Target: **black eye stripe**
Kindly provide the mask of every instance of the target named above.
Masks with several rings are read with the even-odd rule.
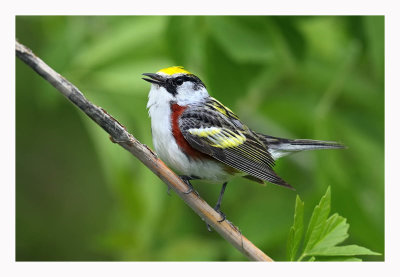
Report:
[[[173,81],[177,86],[178,84],[178,86],[183,84],[185,81],[189,81],[190,80],[185,80],[185,78],[181,77],[179,77],[173,80]]]
[[[183,84],[181,83],[188,81],[192,82],[196,84],[199,83],[204,85],[199,78],[193,75],[185,75],[178,77],[173,80],[177,83]]]
[[[175,78],[171,78],[167,79],[165,84],[164,85],[164,86],[168,92],[175,96],[177,93],[177,87],[188,81],[193,83],[194,84],[193,88],[195,89],[193,90],[198,90],[199,88],[204,87],[205,89],[205,85],[202,82],[197,76],[193,75],[183,75]]]

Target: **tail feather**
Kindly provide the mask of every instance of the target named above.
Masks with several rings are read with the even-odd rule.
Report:
[[[268,149],[272,156],[274,160],[292,153],[302,151],[324,149],[342,149],[347,147],[337,142],[331,141],[327,141],[304,139],[290,139],[275,137],[267,135],[261,134],[257,134],[260,138],[268,147]]]

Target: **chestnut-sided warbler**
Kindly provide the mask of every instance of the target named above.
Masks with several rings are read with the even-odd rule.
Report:
[[[272,168],[276,159],[291,153],[306,150],[310,150],[334,148],[344,148],[338,142],[300,139],[286,139],[257,133],[247,127],[234,112],[209,95],[204,84],[198,77],[181,67],[174,66],[160,70],[156,73],[144,73],[148,78],[142,78],[151,83],[147,107],[151,118],[151,127],[154,147],[159,157],[176,171],[189,187],[188,194],[194,190],[189,180],[201,179],[223,184],[215,210],[221,214],[222,221],[226,218],[220,210],[221,201],[228,181],[235,176],[241,176],[261,183],[268,182],[290,188],[293,188],[275,173]]]

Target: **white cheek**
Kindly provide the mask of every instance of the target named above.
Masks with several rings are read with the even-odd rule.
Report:
[[[193,84],[189,82],[185,82],[178,88],[176,98],[178,105],[184,106],[188,104],[192,104],[202,102],[206,99],[209,95],[206,89],[204,88],[203,87],[197,90],[194,90],[193,85]]]

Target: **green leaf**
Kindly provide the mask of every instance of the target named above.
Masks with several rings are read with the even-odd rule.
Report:
[[[361,262],[362,260],[362,259],[354,257],[342,256],[322,256],[317,259],[313,256],[311,257],[315,259],[312,261],[333,261],[331,262],[337,261],[354,262]]]
[[[331,196],[330,187],[328,187],[327,191],[313,211],[305,238],[304,248],[303,252],[300,256],[299,261],[303,260],[307,256],[311,257],[308,261],[321,260],[333,260],[360,261],[360,259],[356,259],[350,256],[361,255],[381,255],[364,247],[356,245],[337,246],[337,244],[341,243],[349,236],[348,233],[349,225],[346,219],[336,213],[328,217],[330,210]],[[298,249],[293,250],[296,241],[295,240],[296,223],[297,205],[299,205],[296,198],[296,205],[295,222],[290,231],[288,243],[288,259],[292,261],[296,253],[292,252]],[[320,259],[321,256],[331,256],[331,259],[325,258]],[[340,257],[342,256],[346,256],[348,258]],[[302,238],[296,238],[299,240]]]
[[[312,215],[307,231],[305,239],[305,248],[304,252],[306,252],[314,247],[315,244],[320,241],[322,234],[323,234],[325,222],[328,217],[330,211],[331,195],[330,187],[329,186],[325,194],[321,199],[319,204],[315,208]]]
[[[346,223],[346,219],[342,217],[337,214],[334,214],[326,220],[319,238],[319,240],[312,249],[325,248],[332,247],[344,241],[348,236],[349,224]]]
[[[307,253],[309,254],[307,255],[322,256],[345,256],[364,255],[381,255],[381,254],[370,250],[364,247],[363,247],[356,245],[347,245],[345,246],[339,246],[320,248],[316,248]]]
[[[304,227],[303,221],[304,215],[304,201],[303,203],[298,195],[297,194],[296,201],[295,210],[294,221],[293,225],[290,230],[287,246],[287,254],[288,260],[292,261],[295,260],[296,254],[300,245],[301,240],[303,235]]]

